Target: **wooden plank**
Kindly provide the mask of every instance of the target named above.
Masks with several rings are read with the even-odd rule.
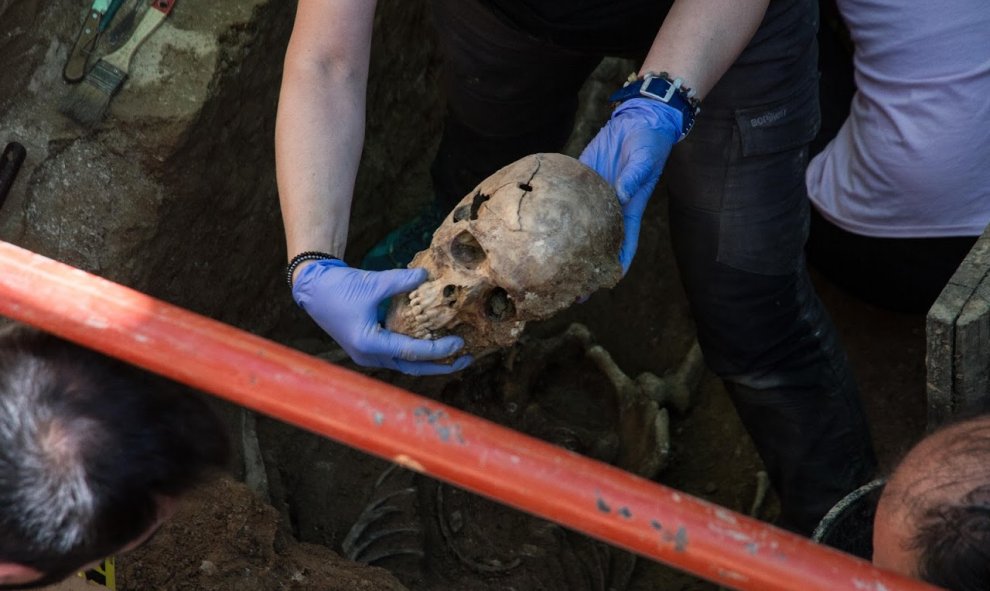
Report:
[[[990,290],[990,278],[985,278],[983,282],[974,292],[964,306],[956,322],[953,381],[954,399],[957,405],[957,412],[977,412],[990,410],[990,301],[988,297]]]
[[[961,412],[990,410],[990,227],[989,225],[955,273],[929,312],[926,320],[928,428],[932,429]]]
[[[940,425],[951,417],[956,404],[953,398],[954,355],[955,347],[955,322],[962,307],[968,298],[969,290],[961,286],[948,284],[928,313],[926,320],[926,362],[927,382],[926,386],[928,407],[927,423],[929,428]]]

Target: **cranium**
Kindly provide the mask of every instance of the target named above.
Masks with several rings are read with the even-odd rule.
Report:
[[[416,254],[409,266],[425,268],[429,274],[426,282],[409,294],[394,298],[386,325],[391,330],[421,338],[436,338],[450,334],[462,335],[466,343],[463,352],[478,356],[512,344],[521,334],[526,322],[547,318],[601,287],[613,287],[622,275],[618,255],[623,233],[621,211],[614,190],[595,172],[569,156],[548,153],[529,155],[497,171],[461,200],[436,231],[429,248]]]

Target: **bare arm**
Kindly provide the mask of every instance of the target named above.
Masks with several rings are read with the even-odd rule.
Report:
[[[742,51],[755,33],[764,16],[769,0],[675,0],[642,66],[640,73],[666,71],[673,77],[681,77],[685,84],[695,90],[699,98],[704,98]]]
[[[287,49],[276,124],[276,170],[289,259],[302,252],[316,250],[342,257],[346,246],[351,204],[364,139],[366,99],[375,0],[299,0],[294,28]],[[472,362],[471,356],[461,356],[451,363],[436,361],[451,357],[464,346],[461,337],[447,336],[434,340],[419,339],[386,330],[378,321],[377,305],[397,294],[412,291],[427,278],[424,269],[396,269],[369,273],[332,261],[307,261],[295,269],[292,288],[293,299],[360,366],[389,368],[413,375],[448,373],[462,369]]]
[[[323,251],[343,257],[347,239],[351,201],[364,138],[365,122],[365,103],[375,0],[300,0],[293,30],[286,53],[278,107],[275,138],[277,180],[289,257],[307,250]]]

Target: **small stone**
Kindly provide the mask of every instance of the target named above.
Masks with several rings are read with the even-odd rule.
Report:
[[[450,528],[453,533],[457,533],[463,528],[464,522],[463,514],[460,511],[456,510],[451,512],[449,519]]]
[[[218,569],[216,565],[211,561],[207,560],[203,560],[200,565],[199,570],[204,574],[208,576],[213,576],[218,573]]]

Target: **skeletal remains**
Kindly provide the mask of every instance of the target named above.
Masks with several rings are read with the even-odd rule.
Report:
[[[378,478],[368,504],[342,542],[342,551],[351,560],[383,566],[412,578],[422,577],[423,569],[442,567],[454,581],[466,579],[498,580],[498,588],[537,588],[549,591],[616,591],[627,588],[635,563],[632,556],[574,534],[552,523],[529,517],[453,487],[392,465]],[[669,412],[686,413],[705,370],[699,345],[693,342],[680,365],[660,376],[647,372],[632,376],[623,372],[606,349],[596,343],[588,327],[575,323],[559,334],[545,338],[524,336],[500,359],[478,364],[469,370],[463,387],[474,392],[480,384],[493,385],[492,398],[504,412],[490,416],[513,428],[653,480],[667,464],[671,450]],[[561,413],[561,406],[589,405],[593,413]],[[561,364],[572,369],[558,374]],[[492,407],[469,407],[472,412]],[[569,375],[581,374],[573,383]]]
[[[450,334],[462,335],[466,343],[463,352],[479,356],[515,343],[527,322],[547,318],[602,287],[613,287],[622,276],[618,256],[623,233],[621,210],[613,189],[596,173],[573,158],[559,154],[546,153],[527,156],[497,171],[461,200],[435,232],[430,247],[416,255],[409,266],[425,268],[429,274],[426,282],[409,294],[394,298],[386,326],[391,330],[421,338],[436,338]]]
[[[655,478],[668,462],[671,447],[667,406],[684,413],[702,374],[701,351],[695,343],[679,369],[662,378],[650,373],[627,377],[606,350],[594,343],[589,329],[577,323],[549,340],[522,337],[525,322],[547,318],[600,288],[614,286],[622,275],[618,255],[623,233],[621,212],[615,192],[599,175],[576,160],[559,154],[533,154],[497,171],[461,200],[434,234],[430,248],[417,254],[409,266],[426,268],[429,278],[417,290],[393,299],[387,328],[423,339],[455,334],[465,338],[464,351],[478,357],[501,348],[507,351],[499,366],[475,367],[478,383],[499,384],[504,421],[517,429],[648,478]],[[519,518],[513,511],[492,508],[483,499],[392,467],[377,481],[373,497],[341,544],[348,558],[367,563],[407,564],[415,573],[425,561],[438,563],[448,556],[477,576],[496,577],[506,589],[528,581],[542,581],[540,588],[591,591],[625,589],[635,564],[631,554],[616,553],[602,544],[569,533],[550,522]],[[556,367],[560,363],[580,365],[586,379],[575,382],[579,387],[594,383],[590,392],[572,391],[569,378],[555,386]],[[586,425],[557,408],[580,404],[583,396],[594,409]],[[495,518],[500,528],[486,521]]]

